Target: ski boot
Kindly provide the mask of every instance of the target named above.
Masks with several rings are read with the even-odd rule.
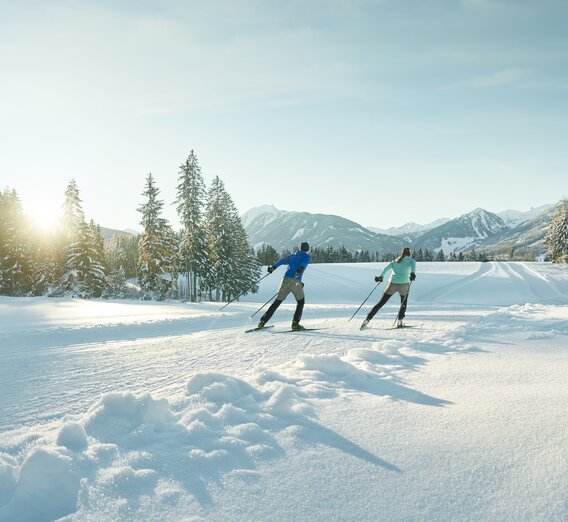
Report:
[[[302,331],[306,329],[296,321],[293,321],[291,327],[292,330],[295,331]]]
[[[404,324],[402,319],[397,319],[396,324],[396,328],[404,328],[405,325]]]
[[[257,329],[261,329],[265,327],[266,321],[260,320],[257,326]]]
[[[369,322],[368,318],[367,320],[366,318],[361,325],[360,328],[360,330],[362,330],[366,329]]]

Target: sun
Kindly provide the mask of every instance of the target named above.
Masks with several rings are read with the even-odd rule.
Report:
[[[32,227],[38,231],[47,234],[55,233],[60,228],[62,219],[62,209],[56,205],[52,205],[45,203],[39,205],[35,205],[31,208],[27,209],[26,213],[30,221]]]

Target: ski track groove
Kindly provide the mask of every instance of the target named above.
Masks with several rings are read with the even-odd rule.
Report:
[[[544,302],[552,304],[558,304],[564,302],[560,300],[554,300],[550,298],[551,293],[553,293],[560,297],[563,297],[562,293],[546,278],[525,263],[510,263],[509,268],[523,279],[525,285],[529,292],[540,302]],[[542,284],[538,282],[542,280]],[[543,284],[546,286],[543,288]]]
[[[421,301],[436,301],[450,296],[469,286],[484,277],[492,274],[496,269],[495,263],[483,263],[476,272],[460,280],[445,285],[438,288],[437,289],[422,296]]]
[[[340,320],[333,319],[328,323],[333,327],[324,333],[309,336],[297,335],[284,336],[278,341],[271,335],[249,337],[242,333],[242,327],[191,333],[184,335],[150,337],[134,340],[79,344],[26,350],[3,350],[0,354],[0,362],[6,371],[11,371],[11,386],[3,398],[3,414],[0,420],[0,431],[55,420],[64,416],[83,413],[93,404],[93,397],[116,391],[149,393],[159,398],[183,394],[188,377],[197,372],[214,370],[244,376],[260,364],[270,366],[293,360],[301,353],[333,352],[343,356],[344,340],[341,336],[348,333],[351,340],[357,339],[362,346],[370,348],[377,340],[376,336],[360,336],[358,331],[343,327]],[[256,358],[251,353],[252,347],[262,350]],[[235,354],[252,355],[239,359]],[[57,367],[57,372],[45,370],[50,367]],[[382,335],[383,340],[396,337]],[[23,400],[27,408],[20,408]]]

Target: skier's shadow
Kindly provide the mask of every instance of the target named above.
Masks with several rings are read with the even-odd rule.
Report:
[[[402,473],[402,470],[396,466],[380,458],[330,429],[323,426],[307,418],[303,418],[299,422],[300,429],[296,433],[299,439],[311,444],[324,444],[330,447],[335,448],[372,464],[380,466],[390,471]]]

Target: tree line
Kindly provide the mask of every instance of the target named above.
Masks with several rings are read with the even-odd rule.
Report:
[[[40,236],[27,221],[15,189],[6,189],[0,193],[0,294],[13,296],[42,295],[56,296],[71,295],[85,298],[108,297],[139,297],[146,299],[184,298],[194,302],[205,298],[218,301],[230,299],[242,293],[258,291],[256,283],[260,276],[260,264],[252,252],[235,204],[220,178],[216,176],[207,189],[194,150],[180,167],[175,204],[182,228],[176,232],[162,214],[164,203],[159,197],[160,191],[151,172],[146,178],[142,202],[138,209],[141,215],[142,233],[138,236],[116,235],[106,245],[99,225],[85,219],[79,189],[75,179],[69,183],[65,192],[61,227],[49,238]],[[127,279],[137,277],[139,288],[127,283]]]
[[[236,208],[221,179],[216,176],[207,189],[194,150],[179,168],[176,203],[182,229],[175,232],[162,214],[164,203],[152,174],[148,174],[140,207],[142,235],[117,234],[105,243],[100,226],[85,219],[77,183],[72,179],[65,192],[61,227],[50,237],[40,234],[27,222],[16,190],[7,188],[0,192],[0,295],[20,296],[35,295],[94,297],[141,297],[145,299],[180,298],[195,301],[205,299],[225,302],[242,293],[256,292],[261,265],[270,265],[298,249],[279,251],[266,244],[255,251],[250,245]],[[558,204],[544,240],[548,259],[557,263],[568,263],[568,200],[564,197]],[[315,246],[311,251],[313,263],[389,262],[399,254],[364,251],[352,252],[343,247],[336,248]],[[491,255],[474,250],[446,255],[442,249],[436,252],[427,248],[415,250],[412,255],[416,261],[455,262],[492,260]],[[126,282],[130,278],[137,278],[140,289]]]
[[[352,263],[375,262],[389,262],[397,258],[399,254],[391,252],[381,253],[377,251],[371,252],[367,250],[354,252],[349,251],[343,246],[334,249],[331,245],[326,248],[316,247],[309,252],[312,257],[312,263]],[[465,253],[451,253],[447,256],[442,249],[437,252],[427,248],[422,250],[421,248],[412,252],[412,256],[416,261],[427,262],[439,262],[486,261],[489,259],[486,253],[473,250]],[[298,246],[291,250],[284,250],[280,253],[270,245],[265,244],[255,251],[257,258],[261,265],[270,265],[298,249]]]
[[[544,242],[547,248],[548,257],[555,263],[568,263],[568,199],[564,197],[558,203],[550,225],[546,234]]]

